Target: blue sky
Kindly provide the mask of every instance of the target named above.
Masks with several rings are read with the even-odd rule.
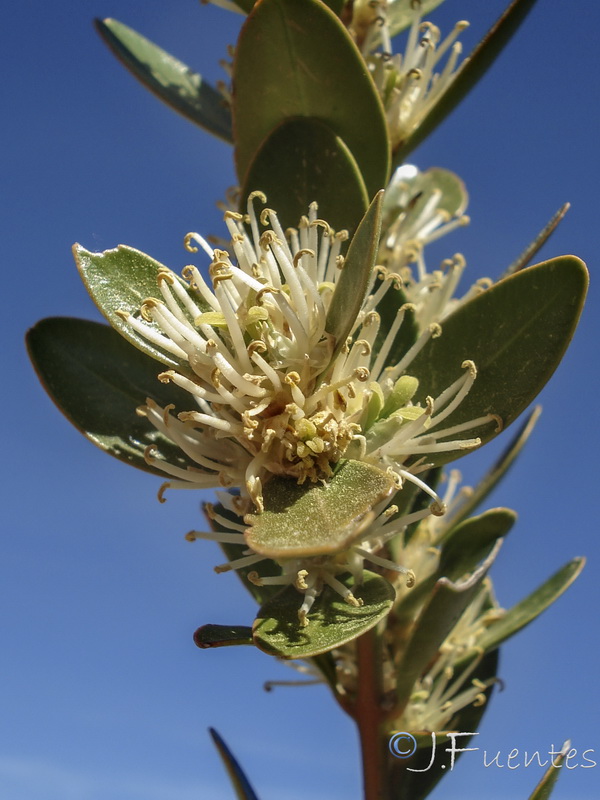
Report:
[[[95,251],[127,242],[179,270],[186,262],[181,237],[188,231],[222,232],[216,201],[234,181],[230,149],[162,106],[116,63],[90,26],[92,16],[113,16],[138,29],[214,81],[223,76],[218,66],[241,18],[190,0],[112,0],[31,2],[5,8],[1,50],[6,60],[3,86],[2,219],[7,304],[2,317],[7,401],[2,464],[4,498],[0,593],[2,651],[0,661],[0,794],[12,800],[178,800],[233,796],[205,728],[216,726],[244,764],[262,798],[359,799],[359,762],[355,733],[323,688],[262,692],[264,679],[289,677],[289,670],[251,649],[200,652],[190,637],[201,622],[250,623],[254,605],[233,576],[215,576],[216,546],[187,544],[182,534],[199,523],[199,497],[173,492],[164,506],[155,501],[159,480],[124,466],[95,449],[62,418],[40,388],[24,354],[23,334],[40,317],[58,315],[99,318],[76,274],[69,251],[74,240]],[[454,115],[413,154],[418,167],[441,166],[457,171],[469,188],[472,225],[440,241],[430,259],[463,252],[472,278],[499,275],[565,200],[572,209],[540,257],[575,252],[591,266],[592,287],[582,324],[562,365],[541,397],[545,411],[527,451],[487,504],[514,507],[521,515],[493,571],[499,601],[508,607],[576,554],[590,557],[583,575],[557,605],[503,649],[501,674],[507,688],[493,699],[476,745],[489,751],[546,750],[570,737],[576,750],[600,749],[598,734],[598,555],[596,510],[598,429],[595,417],[599,296],[594,277],[598,236],[598,53],[589,34],[600,22],[596,4],[588,4],[583,27],[562,0],[541,0],[507,51]],[[431,797],[449,800],[471,796],[495,800],[526,798],[540,776],[539,768],[484,768],[480,752],[470,753]],[[462,39],[468,51],[504,7],[500,0],[449,0],[431,16],[446,31],[460,17],[473,23]],[[598,768],[565,770],[552,800],[592,800],[600,785]],[[474,479],[494,455],[492,447],[460,463],[467,479]]]

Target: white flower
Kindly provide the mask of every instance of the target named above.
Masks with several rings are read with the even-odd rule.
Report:
[[[417,514],[397,517],[388,497],[376,503],[365,531],[342,556],[323,560],[288,559],[277,582],[295,584],[306,596],[301,611],[302,621],[323,584],[328,584],[351,603],[359,602],[338,581],[335,574],[350,571],[359,579],[364,559],[406,574],[410,571],[376,555],[386,542],[413,521],[444,510],[440,497],[417,476],[427,468],[431,454],[464,450],[481,443],[468,432],[495,419],[490,413],[459,425],[443,426],[472,387],[477,371],[472,361],[463,362],[464,373],[451,386],[422,405],[412,402],[419,383],[407,373],[414,358],[430,338],[441,334],[439,325],[429,325],[399,362],[388,367],[389,355],[408,308],[400,307],[391,328],[378,337],[381,320],[376,308],[397,281],[374,269],[369,290],[344,346],[340,349],[326,328],[327,313],[344,261],[341,251],[347,233],[335,233],[318,215],[315,203],[297,229],[283,233],[275,212],[266,207],[257,218],[253,204],[265,197],[255,192],[249,199],[246,217],[229,211],[225,215],[235,259],[223,250],[213,250],[197,233],[186,236],[188,249],[195,251],[194,241],[210,256],[210,286],[193,265],[182,270],[187,284],[170,271],[161,270],[157,278],[162,299],[148,298],[140,310],[121,313],[133,329],[180,362],[180,367],[159,374],[160,381],[172,382],[189,393],[189,409],[162,408],[150,400],[141,411],[158,430],[177,444],[196,466],[185,469],[165,462],[149,447],[146,460],[172,477],[164,487],[238,489],[241,495],[230,500],[239,516],[263,507],[263,485],[274,475],[286,475],[300,483],[327,480],[342,457],[366,462],[392,475],[396,490],[407,480],[431,496],[432,505]],[[187,538],[208,538],[244,544],[242,521],[223,535],[194,533]],[[223,568],[245,567],[264,558],[248,548],[245,556]]]
[[[412,12],[412,21],[404,54],[393,55],[390,33],[395,20],[388,18],[389,6],[388,0],[376,0],[368,3],[369,13],[366,34],[360,37],[362,52],[384,104],[393,151],[406,141],[441,98],[451,85],[457,73],[458,60],[462,50],[461,44],[456,40],[469,23],[465,21],[458,22],[450,34],[442,41],[440,29],[430,22],[422,22],[420,2],[413,3]],[[447,54],[446,62],[440,71],[436,71]]]
[[[471,219],[464,213],[468,202],[467,192],[461,180],[450,171],[438,167],[421,172],[415,165],[405,164],[396,170],[386,190],[383,211],[383,228],[378,257],[380,262],[388,271],[388,275],[397,275],[407,301],[413,306],[417,323],[421,329],[442,321],[462,304],[491,285],[492,281],[486,278],[480,279],[460,298],[454,296],[466,264],[464,257],[459,253],[443,261],[437,269],[428,272],[424,254],[425,246],[460,227],[467,225]]]

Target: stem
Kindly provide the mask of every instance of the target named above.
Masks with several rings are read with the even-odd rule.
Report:
[[[360,737],[362,756],[364,795],[365,800],[389,800],[389,788],[387,776],[387,746],[383,732],[384,711],[382,705],[382,671],[381,638],[374,628],[357,639],[358,684],[355,711],[355,717]]]

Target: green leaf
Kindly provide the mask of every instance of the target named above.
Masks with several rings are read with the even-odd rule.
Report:
[[[247,515],[245,519],[251,527],[245,533],[247,544],[258,553],[273,559],[307,557],[336,553],[347,548],[362,533],[373,517],[372,508],[393,491],[394,483],[386,472],[363,462],[349,460],[342,463],[326,485],[298,484],[295,479],[275,477],[266,484],[264,491],[264,512],[254,515]]]
[[[454,109],[483,76],[510,40],[537,0],[514,0],[509,6],[470,55],[465,59],[451,85],[409,138],[399,146],[394,155],[394,164],[399,164],[406,160],[407,155],[437,127]]]
[[[478,639],[475,646],[486,651],[494,649],[504,641],[511,637],[526,626],[557,600],[560,595],[571,585],[581,572],[585,564],[585,558],[575,558],[564,566],[533,592],[488,626],[484,633]]]
[[[129,71],[147,88],[176,111],[216,136],[228,142],[232,142],[231,119],[231,112],[225,99],[218,91],[204,81],[200,75],[132,29],[115,19],[95,20],[96,30],[114,54]]]
[[[492,413],[499,415],[505,428],[523,411],[541,390],[558,365],[574,332],[584,300],[588,281],[587,271],[583,262],[572,256],[563,256],[528,268],[500,282],[461,306],[443,322],[441,337],[429,340],[410,365],[407,371],[421,381],[415,399],[424,403],[427,395],[437,397],[463,373],[461,365],[464,360],[473,360],[477,368],[477,378],[472,389],[457,409],[445,420],[444,427],[450,427]],[[469,435],[480,435],[484,443],[497,435],[493,425],[489,424]],[[436,457],[436,464],[457,457],[455,452]]]
[[[366,294],[376,259],[381,226],[381,208],[383,200],[383,190],[376,195],[360,223],[350,244],[341,274],[336,284],[335,290],[328,310],[325,329],[336,339],[335,353],[342,348],[356,320]]]
[[[256,5],[243,26],[236,49],[233,77],[234,88],[233,109],[237,172],[242,185],[247,185],[246,174],[264,140],[284,120],[299,117],[317,118],[327,124],[348,146],[363,176],[370,197],[387,183],[389,168],[389,147],[383,106],[359,51],[336,15],[319,0],[263,0]]]
[[[329,126],[318,120],[306,117],[283,121],[264,141],[249,168],[241,194],[241,206],[245,209],[247,196],[256,189],[265,193],[269,206],[276,210],[283,228],[296,227],[302,215],[307,215],[310,202],[317,201],[320,217],[325,220],[336,230],[346,229],[352,233],[368,208],[368,197],[362,177],[352,154],[340,137],[335,134]]]
[[[119,315],[119,311],[129,312],[135,316],[139,316],[139,310],[146,299],[160,294],[157,277],[160,270],[167,269],[162,264],[136,249],[123,245],[98,253],[89,252],[77,243],[72,249],[78,269],[86,288],[99,309],[114,329],[141,351],[164,364],[186,374],[193,374],[187,362],[182,362],[170,353],[147,340],[139,334]],[[199,307],[205,308],[198,295],[194,295],[194,300]],[[182,285],[188,290],[188,285],[181,281]]]
[[[516,513],[509,509],[500,508],[490,510],[479,516],[470,518],[453,527],[449,532],[442,548],[438,565],[434,572],[427,578],[419,581],[394,609],[394,616],[400,626],[411,624],[419,607],[425,603],[439,580],[444,578],[454,582],[467,579],[491,553],[497,541],[508,533],[516,520]]]
[[[493,466],[477,484],[470,495],[460,503],[456,512],[448,517],[447,524],[454,526],[469,516],[486,498],[495,488],[505,475],[512,465],[528,440],[541,414],[541,406],[536,406],[531,412]]]
[[[50,318],[41,321],[27,333],[27,344],[30,358],[45,389],[61,411],[86,437],[103,450],[129,464],[165,478],[164,473],[146,464],[144,454],[146,447],[153,445],[160,455],[171,463],[184,468],[192,465],[179,448],[159,433],[145,418],[136,414],[136,410],[149,396],[163,407],[173,402],[183,408],[188,401],[186,392],[173,385],[166,385],[157,380],[157,366],[154,360],[136,350],[108,326],[88,321],[66,318]]]
[[[200,649],[206,649],[218,647],[244,645],[252,645],[252,629],[248,626],[230,626],[214,624],[205,624],[196,630],[194,634],[194,642]]]
[[[351,588],[355,596],[363,600],[364,605],[357,607],[349,605],[327,585],[314,603],[308,618],[310,624],[301,628],[298,618],[298,611],[302,602],[302,595],[292,586],[286,588],[261,608],[253,627],[254,642],[262,651],[287,659],[303,659],[323,653],[351,641],[377,624],[390,610],[395,597],[395,592],[391,584],[380,576],[365,570],[363,585],[355,586],[352,577],[337,577],[347,588]]]
[[[259,800],[259,799],[244,772],[222,738],[215,729],[209,727],[209,732],[217,748],[228,773],[230,779],[237,796],[238,800]]]
[[[565,216],[570,207],[570,203],[565,203],[553,216],[547,224],[530,244],[523,252],[507,269],[502,277],[507,277],[515,272],[517,272],[527,266],[536,254],[547,241]]]
[[[563,745],[559,754],[552,758],[552,762],[529,798],[529,800],[549,800],[550,797],[560,774],[563,764],[571,749],[571,743],[568,739]]]
[[[337,14],[341,12],[346,0],[324,0],[322,1]],[[251,13],[250,12],[258,0],[233,0],[241,9],[247,13]],[[441,0],[437,1],[441,3]]]
[[[443,546],[438,569],[440,575],[456,581],[473,572],[477,567],[489,554],[498,539],[506,536],[518,518],[515,512],[506,508],[498,508],[489,510],[478,516],[469,518],[452,528],[448,533]]]
[[[397,666],[397,703],[399,711],[403,710],[410,697],[415,682],[435,656],[441,646],[479,589],[481,584],[496,556],[502,541],[498,540],[490,554],[476,572],[466,580],[454,583],[446,578],[438,580],[430,597],[420,614],[414,626],[412,634],[400,662]]]

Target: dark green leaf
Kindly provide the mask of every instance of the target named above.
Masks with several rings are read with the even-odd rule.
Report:
[[[488,511],[478,516],[469,518],[457,525],[449,531],[443,546],[438,569],[440,575],[456,581],[473,572],[481,562],[488,556],[497,540],[507,535],[518,517],[515,512],[506,508],[496,508]]]
[[[267,138],[258,151],[249,168],[241,194],[241,206],[245,209],[247,196],[258,189],[266,194],[269,206],[276,210],[284,229],[297,226],[301,216],[307,214],[309,204],[314,201],[318,202],[319,216],[337,230],[346,229],[352,234],[368,207],[368,197],[361,174],[351,153],[345,144],[325,123],[307,117],[283,121]]]
[[[575,558],[564,566],[536,590],[506,612],[494,622],[490,624],[476,643],[476,647],[488,651],[493,649],[525,627],[553,603],[571,585],[581,572],[585,564],[585,558]]]
[[[238,800],[259,800],[259,799],[250,783],[238,762],[233,755],[222,738],[215,729],[209,727],[209,732],[218,750],[222,760],[225,766],[237,796]]]
[[[344,6],[345,0],[324,0],[322,1],[337,14],[339,14]],[[251,11],[253,7],[258,0],[233,0],[241,9],[247,13]],[[441,2],[441,0],[437,0],[437,2]]]
[[[438,126],[460,102],[487,71],[518,29],[537,0],[513,0],[513,1],[462,65],[452,84],[410,137],[400,144],[394,156],[394,164],[399,164],[406,160],[406,156]]]
[[[549,800],[554,788],[560,774],[561,768],[571,749],[571,743],[568,739],[563,745],[559,754],[552,758],[552,762],[546,771],[544,775],[529,798],[529,800]]]
[[[318,0],[262,0],[253,10],[242,29],[235,54],[233,111],[237,172],[242,185],[247,185],[246,174],[264,140],[284,120],[299,117],[310,117],[322,120],[346,143],[357,163],[370,196],[386,185],[389,171],[389,149],[386,124],[382,104],[361,55],[343,25],[333,12]]]
[[[397,667],[397,693],[399,710],[404,708],[410,697],[415,682],[435,656],[441,646],[479,589],[481,584],[496,556],[502,541],[498,540],[489,556],[477,571],[467,580],[456,583],[442,577],[436,584],[430,597],[420,614],[414,626],[413,632],[400,662]]]
[[[252,645],[252,629],[248,626],[230,626],[214,624],[205,624],[196,630],[194,634],[194,642],[200,649],[206,649],[218,647],[244,645]]]
[[[326,330],[335,337],[336,344],[335,350],[338,351],[343,347],[361,308],[375,264],[381,227],[381,209],[383,198],[383,190],[377,194],[359,225],[350,245],[341,274],[336,284],[335,290],[327,313]]]
[[[124,337],[143,352],[164,364],[183,373],[191,373],[189,365],[141,336],[119,315],[118,311],[126,311],[138,317],[140,307],[146,299],[160,294],[157,277],[160,270],[166,269],[163,265],[140,251],[124,245],[98,253],[91,253],[76,243],[73,248],[74,257],[80,274],[89,293],[96,304],[111,325]],[[194,301],[201,307],[202,303],[198,295],[194,295]],[[187,284],[181,281],[182,285],[187,288]]]
[[[246,516],[245,519],[251,526],[246,533],[247,544],[255,551],[270,558],[296,558],[336,553],[347,548],[360,534],[371,520],[373,507],[392,492],[394,485],[389,475],[378,468],[363,462],[349,460],[342,463],[326,485],[304,483],[300,485],[292,478],[275,477],[266,484],[264,491],[264,512]]]
[[[479,564],[489,556],[497,540],[507,534],[516,520],[516,513],[508,509],[499,508],[490,510],[479,516],[470,518],[454,527],[449,531],[441,552],[439,563],[435,571],[427,579],[419,580],[416,585],[394,609],[394,615],[399,625],[410,625],[420,607],[424,604],[439,580],[445,578],[454,581],[464,580],[478,568]]]
[[[263,606],[259,612],[253,628],[254,643],[267,653],[289,659],[303,659],[320,654],[349,642],[373,627],[389,612],[395,597],[395,592],[391,584],[381,576],[365,571],[363,585],[355,586],[351,577],[338,578],[347,588],[351,588],[355,596],[363,600],[364,605],[357,607],[351,606],[329,587],[325,587],[317,599],[308,616],[309,625],[301,627],[297,613],[302,603],[302,594],[292,586],[286,588]]]
[[[455,525],[465,519],[479,506],[498,484],[512,465],[528,440],[541,414],[541,406],[536,406],[530,413],[500,457],[482,479],[478,481],[474,489],[459,506],[456,511],[448,517],[448,524]]]
[[[523,411],[541,390],[558,365],[574,332],[584,300],[588,281],[587,271],[583,262],[572,256],[563,256],[526,269],[509,277],[461,306],[442,323],[442,336],[429,340],[408,368],[409,374],[419,378],[420,384],[415,399],[424,403],[427,395],[436,397],[462,374],[461,364],[465,360],[473,360],[477,368],[477,378],[471,391],[456,410],[444,421],[444,428],[463,423],[489,413],[499,414],[505,428]],[[495,435],[494,424],[489,424],[475,432],[486,442]],[[436,458],[437,464],[458,456],[453,452]]]
[[[171,463],[184,468],[191,464],[179,448],[163,436],[142,416],[136,415],[136,410],[149,396],[163,407],[172,402],[186,408],[188,394],[174,385],[166,385],[157,380],[158,369],[155,361],[134,348],[109,327],[88,321],[66,318],[50,318],[41,321],[28,332],[27,339],[29,354],[43,386],[61,411],[86,437],[103,450],[125,462],[165,478],[165,474],[145,463],[144,452],[147,446],[155,446],[159,454]]]
[[[231,121],[231,112],[223,96],[187,66],[132,29],[116,20],[108,19],[95,21],[97,31],[115,55],[142,84],[175,110],[216,136],[228,142],[232,142]]]

